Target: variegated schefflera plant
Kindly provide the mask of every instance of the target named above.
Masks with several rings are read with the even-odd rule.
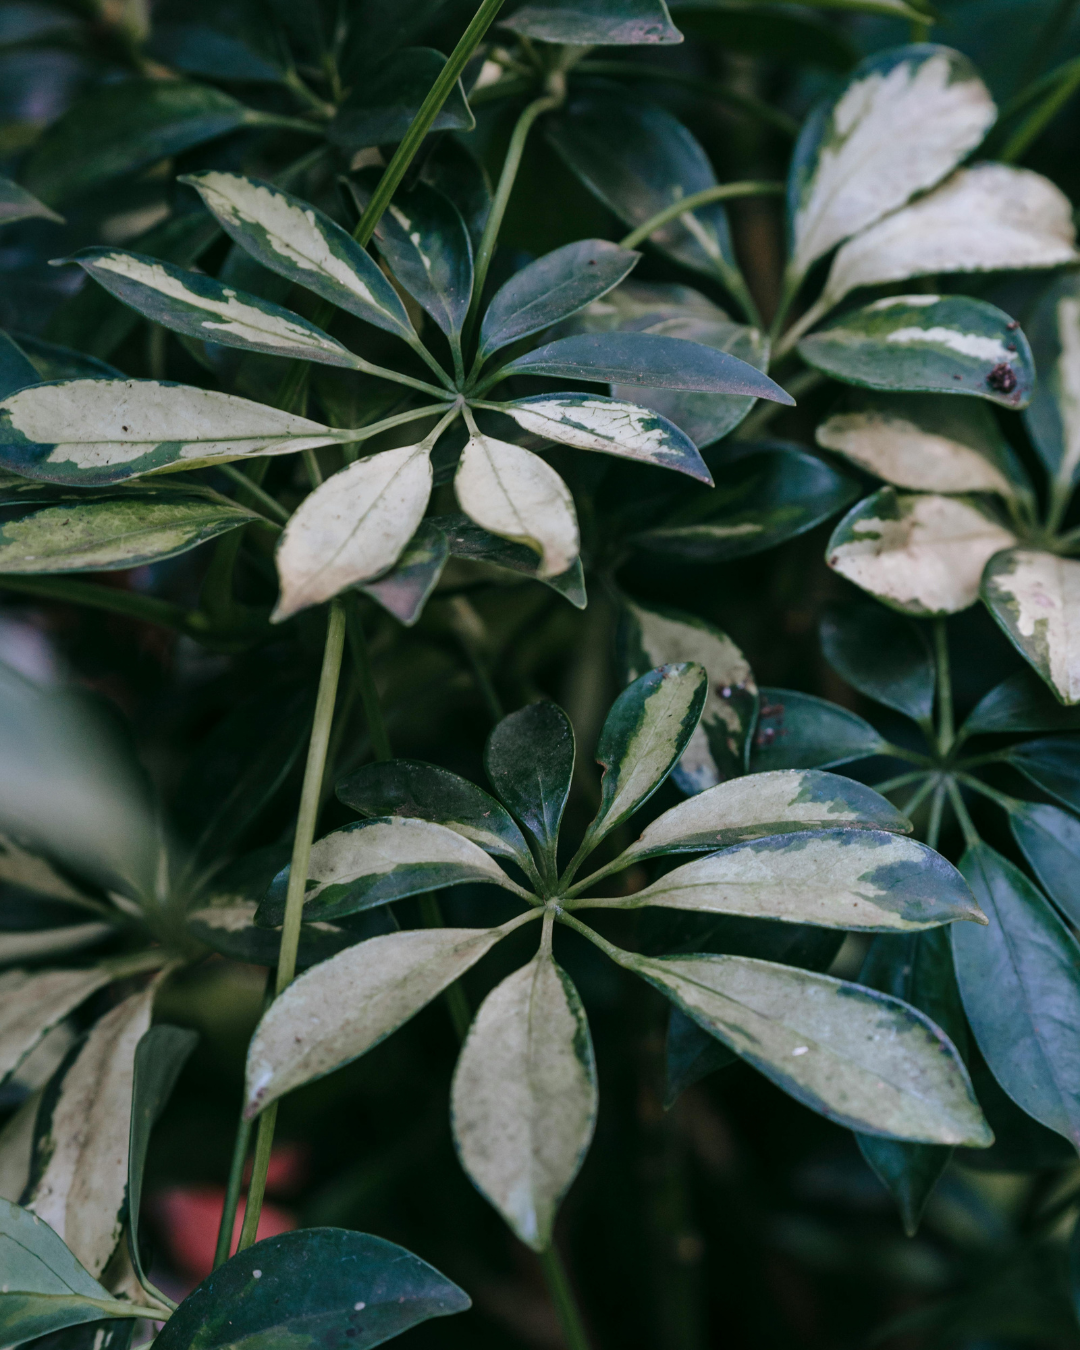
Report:
[[[709,691],[704,668],[686,661],[649,670],[618,696],[600,733],[601,804],[572,857],[559,856],[560,826],[575,766],[574,733],[566,716],[555,703],[535,703],[501,720],[488,739],[484,763],[495,796],[443,768],[407,759],[369,765],[338,785],[338,797],[365,817],[318,840],[311,854],[304,911],[308,920],[340,918],[435,888],[484,881],[521,903],[520,914],[490,928],[422,928],[370,938],[301,975],[266,1011],[248,1050],[246,1112],[253,1117],[291,1090],[347,1063],[381,1042],[522,925],[539,924],[537,955],[486,995],[464,1040],[451,1091],[452,1127],[463,1168],[521,1239],[542,1252],[550,1245],[556,1212],[590,1145],[597,1112],[597,1074],[586,1015],[573,983],[552,952],[556,926],[568,927],[661,992],[700,1028],[814,1110],[860,1131],[923,1145],[985,1147],[992,1139],[959,1053],[942,1029],[904,1001],[848,981],[771,961],[719,954],[653,957],[618,947],[582,919],[584,912],[659,908],[708,915],[733,915],[867,933],[920,934],[958,921],[987,922],[958,871],[931,848],[906,837],[911,825],[886,799],[859,783],[824,772],[780,771],[720,784],[662,813],[615,858],[580,880],[581,865],[664,783],[695,735]],[[653,882],[631,894],[604,894],[604,880],[661,858]],[[274,880],[256,922],[281,923],[289,869]]]

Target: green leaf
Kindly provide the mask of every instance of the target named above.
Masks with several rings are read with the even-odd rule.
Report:
[[[559,1204],[581,1166],[595,1130],[598,1096],[595,1060],[585,1011],[573,982],[545,950],[532,961],[502,981],[481,1004],[458,1059],[452,1086],[451,1116],[455,1142],[461,1163],[473,1182],[523,1242],[540,1252],[548,1249]]]
[[[324,299],[383,330],[415,343],[416,336],[401,300],[372,257],[335,222],[303,200],[261,180],[215,171],[206,171],[180,179],[194,187],[230,237],[263,266],[320,295]]]
[[[922,44],[881,52],[861,63],[837,99],[819,104],[809,115],[797,142],[788,181],[791,262],[788,270],[792,289],[813,263],[849,236],[870,225],[942,179],[977,146],[996,117],[996,109],[986,88],[965,56],[946,47]],[[897,128],[903,127],[902,145],[898,149]]]
[[[723,0],[719,3],[702,0],[693,0],[689,3],[675,3],[673,8],[677,22],[691,35],[717,43],[725,51],[763,57],[771,61],[818,66],[830,71],[847,72],[858,60],[859,50],[847,35],[817,15],[803,13],[792,5],[782,9],[743,0]]]
[[[753,774],[711,788],[669,809],[646,827],[640,838],[620,855],[623,860],[636,860],[676,852],[710,852],[759,837],[842,827],[845,831],[859,829],[907,834],[912,824],[886,799],[867,786],[841,776],[814,770],[782,770]]]
[[[369,763],[337,785],[337,796],[342,803],[367,817],[396,816],[431,821],[459,833],[490,854],[531,865],[531,855],[524,838],[508,812],[483,789],[443,768],[414,760],[398,759],[383,763]]]
[[[762,552],[811,529],[850,504],[861,490],[857,481],[810,453],[786,442],[771,442],[762,447],[731,446],[717,468],[715,489],[697,492],[653,526],[633,536],[633,542],[642,548],[699,562],[718,562]]]
[[[647,605],[623,597],[618,636],[621,669],[627,681],[636,679],[655,667],[674,662],[693,661],[705,668],[709,684],[701,718],[671,775],[676,784],[687,794],[697,793],[744,772],[749,744],[758,709],[757,687],[747,660],[728,636],[702,618],[675,610]]]
[[[957,976],[965,1011],[979,1047],[998,1083],[1021,1108],[1040,1122],[1080,1147],[1080,948],[1073,936],[1025,875],[1013,864],[982,842],[967,849],[959,865],[992,923],[976,940],[955,929],[951,934]]]
[[[1062,706],[1050,692],[1045,683],[1029,670],[1022,670],[1000,683],[980,700],[961,728],[962,735],[1063,730],[1080,730],[1080,710]]]
[[[301,610],[324,601],[352,585],[373,579],[394,566],[419,527],[428,503],[432,482],[430,444],[424,442],[386,451],[358,461],[337,472],[307,496],[289,520],[276,548],[276,563],[282,591],[271,621],[280,623]]]
[[[459,336],[470,305],[473,283],[472,247],[464,222],[456,207],[442,193],[422,182],[416,182],[408,192],[396,195],[376,226],[375,240],[384,259],[399,282],[432,318],[447,337]]]
[[[20,332],[17,339],[19,346],[29,359],[40,380],[52,381],[79,378],[124,378],[123,373],[115,367],[93,356]],[[86,288],[87,295],[94,288]]]
[[[823,654],[835,672],[860,693],[924,725],[929,725],[933,713],[936,681],[933,659],[921,629],[909,620],[879,605],[857,601],[830,607],[821,621],[820,635]]]
[[[1080,735],[1059,735],[1010,746],[1003,754],[1010,763],[1045,792],[1074,811],[1080,811]]]
[[[878,937],[872,945],[859,975],[860,984],[898,998],[922,1011],[945,1032],[963,1054],[967,1043],[967,1031],[953,969],[949,939],[942,929],[900,937]],[[951,1148],[934,1145],[901,1143],[869,1135],[855,1136],[865,1160],[891,1194],[898,1207],[906,1235],[915,1236],[924,1208],[952,1155]]]
[[[646,407],[587,394],[564,393],[553,395],[542,395],[502,405],[502,409],[525,430],[553,441],[676,470],[711,486],[713,478],[692,440],[669,420]]]
[[[566,484],[556,471],[539,456],[519,446],[482,434],[473,434],[464,447],[454,478],[455,495],[464,512],[485,530],[535,549],[540,556],[538,572],[545,579],[563,575],[579,557],[580,538],[573,498]]]
[[[281,930],[264,928],[255,923],[256,901],[242,900],[231,904],[219,904],[192,912],[187,919],[188,932],[198,941],[234,961],[270,967],[277,966],[281,942]],[[319,922],[302,924],[297,960],[298,969],[303,970],[322,962],[360,941],[366,935],[328,923]],[[380,910],[373,913],[372,918],[385,912]]]
[[[693,661],[663,665],[640,676],[621,692],[611,707],[600,733],[596,756],[603,768],[600,808],[588,829],[583,847],[594,846],[642,805],[665,780],[687,747],[699,724],[708,694],[709,676],[702,666]]]
[[[105,492],[62,493],[33,483],[13,489],[0,490],[0,574],[47,574],[126,569],[172,557],[261,517],[207,489],[151,487]]]
[[[618,959],[672,999],[682,1010],[797,1100],[838,1123],[860,1131],[921,1142],[985,1147],[993,1139],[972,1092],[967,1072],[954,1046],[930,1020],[901,1001],[839,979],[751,958],[717,955],[648,959],[625,953]]]
[[[309,863],[304,913],[306,921],[336,918],[436,888],[470,882],[489,882],[522,893],[481,848],[459,833],[422,819],[391,818],[355,821],[315,842]],[[258,924],[274,928],[283,922],[290,867],[284,868],[274,880],[257,913]]]
[[[816,429],[816,443],[849,459],[860,468],[895,486],[942,493],[993,492],[1011,498],[1029,489],[1024,471],[1008,446],[990,409],[981,401],[930,395],[848,393],[838,409]]]
[[[525,0],[524,4],[500,21],[501,25],[524,36],[551,43],[565,43],[577,46],[594,44],[615,45],[677,43],[682,41],[682,34],[673,26],[665,0]]]
[[[211,87],[177,80],[138,78],[103,85],[74,103],[36,142],[23,169],[27,187],[49,204],[73,198],[114,179],[241,128],[275,124],[278,118],[249,109],[227,94]]]
[[[250,1118],[290,1090],[331,1072],[363,1054],[391,1034],[478,961],[504,935],[501,928],[448,929],[442,928],[389,933],[350,947],[299,976],[266,1010],[251,1040],[247,1057],[245,1114]]]
[[[183,1067],[199,1039],[197,1032],[165,1024],[158,1024],[146,1031],[135,1049],[127,1167],[128,1248],[133,1265],[140,1282],[146,1283],[140,1255],[139,1226],[143,1178],[152,1129],[165,1107]]]
[[[4,398],[22,388],[38,383],[41,377],[23,349],[10,335],[0,332],[0,397]]]
[[[582,905],[628,909],[650,906],[739,915],[857,931],[910,932],[963,919],[986,923],[958,871],[928,846],[892,833],[868,829],[835,828],[767,836],[742,842],[674,869],[647,887],[628,896],[583,901]]]
[[[501,347],[542,330],[577,313],[619,284],[635,266],[641,255],[604,240],[586,239],[562,246],[522,268],[496,292],[486,310],[480,332],[479,356],[482,360]]]
[[[827,700],[788,689],[762,688],[759,724],[753,742],[750,767],[753,772],[784,769],[829,768],[884,753],[888,747],[883,737],[863,718]]]
[[[502,719],[489,736],[485,750],[484,763],[488,778],[501,801],[524,828],[554,873],[558,834],[574,771],[575,745],[573,728],[565,713],[556,704],[545,701],[531,704]]]
[[[257,1346],[336,1343],[348,1336],[351,1350],[368,1350],[429,1319],[464,1311],[471,1305],[467,1295],[428,1264],[396,1244],[366,1234],[335,1228],[311,1228],[267,1238],[231,1258],[195,1287],[158,1335],[159,1350],[185,1350],[197,1344],[202,1350],[254,1350]]]
[[[1073,626],[1077,606],[1080,601],[1080,562],[1038,550],[1018,548],[993,555],[983,572],[982,595],[991,613],[1012,642],[1065,705],[1080,704],[1080,635]]]
[[[1012,834],[1042,886],[1072,924],[1080,924],[1080,870],[1080,824],[1074,816],[1050,804],[1017,802],[1009,807],[1009,821]]]
[[[1077,260],[1071,203],[1055,185],[1038,173],[1004,164],[986,163],[959,170],[932,192],[851,238],[836,254],[820,305],[831,309],[853,289],[932,275],[1057,267]]]
[[[517,358],[501,370],[503,375],[528,374],[590,381],[611,382],[631,387],[708,391],[764,398],[791,407],[795,401],[780,386],[745,361],[703,344],[657,334],[632,332],[611,332],[576,335],[559,339]]]
[[[445,66],[446,58],[440,52],[424,47],[407,47],[380,60],[375,50],[366,55],[375,62],[354,85],[327,129],[327,137],[343,151],[352,152],[368,147],[400,141],[418,112],[423,101]],[[476,122],[467,103],[462,83],[458,78],[437,114],[431,131],[472,130]]]
[[[176,70],[210,79],[234,82],[279,83],[283,81],[283,71],[237,37],[200,22],[155,23],[146,49],[151,56]]]
[[[406,627],[411,627],[418,621],[428,600],[438,583],[450,552],[446,535],[430,519],[422,521],[390,571],[373,581],[361,584],[359,588]]]
[[[349,434],[263,404],[209,390],[153,380],[76,380],[36,384],[5,398],[0,406],[0,465],[39,480],[86,486],[112,483],[171,467],[190,469],[251,455],[283,454],[349,440]]]
[[[546,135],[566,164],[623,223],[634,229],[682,198],[716,186],[717,181],[709,158],[698,141],[669,111],[642,99],[604,92],[587,92],[571,98],[564,112],[550,122]],[[674,261],[721,281],[746,314],[754,314],[753,304],[737,263],[723,202],[714,202],[668,223],[650,235],[650,242]]]
[[[104,964],[84,970],[49,970],[31,973],[21,970],[12,970],[0,975],[0,1082],[12,1074],[49,1031],[89,998],[94,993],[117,977],[112,966]]]
[[[0,226],[15,223],[21,220],[35,218],[44,219],[63,224],[63,218],[56,213],[20,185],[5,177],[0,176]]]
[[[1037,453],[1051,476],[1065,487],[1074,485],[1080,467],[1080,390],[1076,372],[1080,364],[1080,277],[1071,272],[1056,278],[1045,292],[1029,318],[1027,329],[1039,377],[1032,399],[1024,415],[1026,426]]]
[[[429,184],[449,199],[459,211],[466,225],[475,257],[491,207],[491,189],[484,167],[472,151],[455,138],[444,137],[439,139],[425,159],[420,171],[421,180]]]
[[[842,382],[872,389],[977,396],[1011,409],[1021,409],[1029,403],[1035,383],[1034,363],[1026,339],[1010,316],[990,304],[964,296],[937,296],[921,294],[883,298],[837,319],[799,342],[798,351],[807,363]]]
[[[582,564],[579,557],[562,575],[550,577],[541,574],[539,557],[531,547],[500,537],[478,525],[467,516],[459,514],[431,518],[447,537],[451,556],[522,574],[541,582],[568,600],[575,608],[584,609],[587,602]]]
[[[101,247],[82,250],[65,261],[76,262],[109,292],[153,322],[205,342],[354,369],[359,367],[359,359],[318,327],[289,310],[205,275],[179,268],[144,255]]]
[[[918,616],[953,614],[977,602],[984,566],[994,554],[1015,544],[1015,536],[993,515],[989,507],[973,498],[902,494],[887,486],[860,502],[840,521],[830,538],[826,554],[827,565],[895,610]]]

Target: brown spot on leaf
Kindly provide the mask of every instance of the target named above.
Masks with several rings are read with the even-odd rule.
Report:
[[[994,367],[986,378],[986,382],[992,389],[1003,394],[1010,394],[1016,387],[1018,382],[1016,374],[1008,363],[1003,362]]]

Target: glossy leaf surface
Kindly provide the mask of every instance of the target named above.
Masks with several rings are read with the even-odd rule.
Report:
[[[1056,699],[1044,682],[1029,669],[1018,672],[996,686],[981,699],[962,726],[963,734],[1073,730],[1080,731],[1080,709],[1065,707]]]
[[[408,47],[387,56],[376,61],[356,83],[338,110],[327,131],[329,138],[344,151],[351,152],[367,147],[398,141],[403,137],[432,85],[442,72],[446,59],[441,53],[427,47]],[[459,79],[436,115],[432,130],[471,130],[475,124]]]
[[[992,556],[983,574],[982,593],[988,608],[1013,643],[1066,706],[1080,703],[1080,635],[1075,620],[1080,600],[1080,562],[1033,549],[1016,548]]]
[[[49,970],[32,973],[21,970],[13,970],[0,975],[0,1081],[12,1073],[49,1030],[98,990],[115,978],[115,972],[108,964],[84,970]]]
[[[1039,787],[1074,811],[1080,811],[1080,735],[1059,735],[1027,742],[1011,747],[1004,753],[1007,760]]]
[[[1025,414],[1025,422],[1035,448],[1049,473],[1065,485],[1073,484],[1080,469],[1080,278],[1068,272],[1054,281],[1036,306],[1026,326],[1039,376],[1032,400]]]
[[[1080,823],[1076,817],[1054,805],[1042,803],[1017,802],[1009,810],[1009,821],[1012,834],[1045,891],[1075,926],[1080,921]]]
[[[933,714],[936,680],[932,656],[920,629],[909,620],[878,605],[856,602],[831,607],[823,617],[820,628],[822,651],[833,670],[843,679],[864,695],[921,723],[927,723]]]
[[[574,770],[575,746],[573,729],[565,713],[554,703],[538,701],[502,719],[489,736],[484,755],[485,771],[496,793],[553,865],[558,834]]]
[[[448,540],[442,530],[428,519],[423,519],[390,570],[377,579],[360,585],[360,589],[408,628],[420,618],[424,607],[438,583],[450,553]]]
[[[563,573],[554,577],[544,576],[540,570],[541,561],[534,549],[501,537],[483,528],[467,516],[459,514],[432,518],[447,537],[452,556],[522,574],[541,582],[566,598],[575,608],[583,609],[587,603],[582,565],[579,558]]]
[[[885,752],[885,739],[864,719],[832,702],[793,690],[762,688],[761,693],[761,712],[751,754],[751,769],[757,773],[770,770],[833,767]]]
[[[381,253],[396,278],[448,336],[459,334],[470,304],[473,281],[472,248],[464,222],[456,208],[441,192],[419,181],[408,192],[395,197],[376,226],[375,239]]]

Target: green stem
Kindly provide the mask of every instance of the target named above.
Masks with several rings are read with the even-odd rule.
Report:
[[[935,787],[933,796],[925,841],[929,847],[936,850],[938,846],[945,798],[947,791],[946,783],[939,781]]]
[[[1020,75],[1018,83],[1021,89],[1030,84],[1037,76],[1048,56],[1054,52],[1065,33],[1078,0],[1059,0],[1037,33]]]
[[[456,979],[444,992],[444,999],[453,1029],[460,1044],[464,1042],[472,1019],[472,1013],[460,979]],[[426,927],[433,929],[446,927],[437,891],[420,896],[420,910],[422,919]]]
[[[944,616],[934,619],[934,648],[937,682],[938,722],[938,751],[943,756],[947,756],[953,748],[955,740],[952,688],[946,622]]]
[[[1023,805],[1021,801],[997,790],[971,775],[959,772],[956,776],[958,781],[992,801],[1010,814]]]
[[[358,601],[352,595],[349,599],[347,616],[349,645],[373,751],[377,761],[384,762],[393,758],[391,746],[371,665],[370,654],[362,624]]]
[[[557,1248],[553,1245],[539,1255],[540,1262],[546,1284],[561,1326],[567,1350],[591,1350],[579,1307]]]
[[[923,779],[924,773],[917,771],[913,771],[873,785],[874,790],[880,794],[885,795]]]
[[[1080,62],[1073,62],[1069,67],[1063,67],[1061,75],[1049,92],[1028,115],[1007,141],[998,158],[1003,163],[1015,163],[1021,158],[1080,87]]]
[[[954,778],[950,776],[947,781],[947,788],[950,799],[964,835],[966,846],[975,848],[981,841],[970,815],[963,800],[959,786]]]
[[[229,1259],[235,1222],[251,1131],[251,1122],[241,1113],[238,1123],[215,1252],[213,1268],[217,1268]]]
[[[243,494],[247,495],[257,507],[262,507],[264,514],[283,523],[289,519],[289,512],[273,497],[241,470],[231,463],[217,466],[220,472],[237,484]]]
[[[936,776],[928,775],[901,809],[904,816],[910,818],[922,803],[926,796],[934,789],[937,784]]]
[[[336,600],[330,607],[323,661],[295,834],[275,984],[275,995],[279,996],[294,978],[301,927],[303,904],[336,698],[344,645],[345,619],[342,603]],[[243,1250],[255,1241],[264,1192],[277,1110],[276,1101],[264,1111],[259,1120],[252,1176],[238,1250]]]
[[[635,248],[657,230],[669,222],[712,202],[750,196],[783,194],[785,188],[783,183],[763,180],[757,181],[749,180],[715,186],[692,194],[671,204],[655,214],[619,241],[621,247],[628,249]]]

